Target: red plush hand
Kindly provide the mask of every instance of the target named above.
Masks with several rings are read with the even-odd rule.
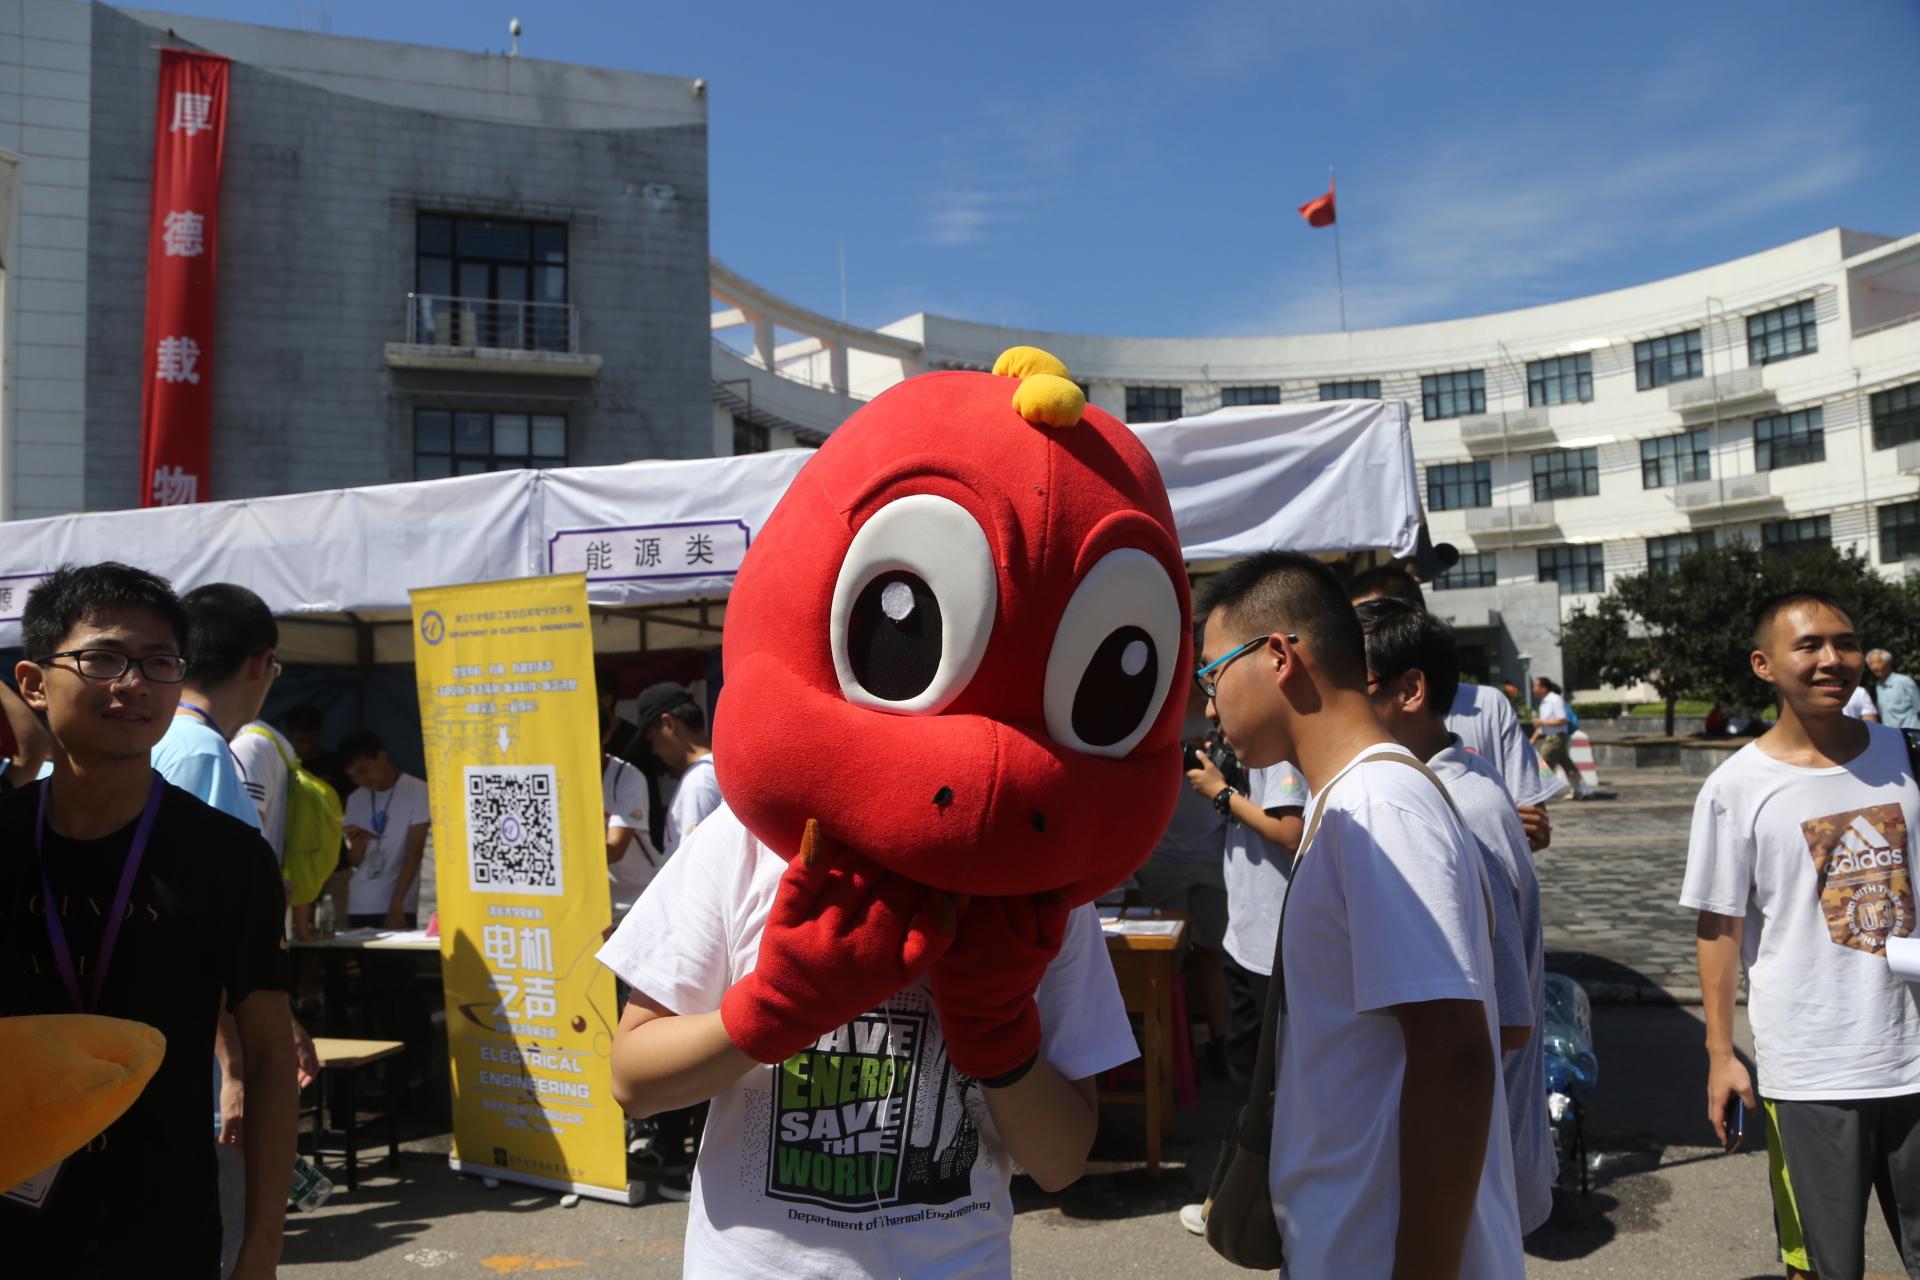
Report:
[[[1046,969],[1060,949],[1070,908],[1062,894],[1048,894],[974,899],[963,917],[956,942],[933,966],[930,985],[952,1061],[958,1070],[979,1080],[1009,1074],[1034,1059],[1040,1050],[1042,1029],[1034,995]]]
[[[733,1043],[760,1063],[778,1063],[915,982],[953,943],[958,906],[953,896],[907,880],[821,835],[817,821],[808,820],[800,850],[783,875],[761,939],[755,969],[725,992],[721,1007],[722,1022]]]

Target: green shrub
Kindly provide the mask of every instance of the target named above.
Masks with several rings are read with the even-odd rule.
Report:
[[[1682,699],[1677,701],[1675,708],[1676,715],[1687,716],[1705,716],[1711,709],[1711,704],[1703,701]],[[1661,702],[1638,704],[1631,708],[1629,715],[1643,717],[1659,717],[1664,715],[1664,706]]]
[[[1582,719],[1612,719],[1622,715],[1624,704],[1618,701],[1579,701],[1571,704],[1572,712]]]

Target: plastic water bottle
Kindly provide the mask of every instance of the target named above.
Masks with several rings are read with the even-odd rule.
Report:
[[[303,1156],[296,1156],[288,1199],[290,1206],[301,1211],[310,1212],[321,1207],[334,1190],[334,1186],[324,1173]]]
[[[332,937],[335,932],[335,914],[331,895],[323,893],[315,905],[314,920],[316,932],[323,938]]]

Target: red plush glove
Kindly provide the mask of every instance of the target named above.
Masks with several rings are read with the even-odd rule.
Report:
[[[808,820],[800,850],[783,875],[762,935],[755,969],[725,992],[720,1009],[728,1038],[758,1062],[778,1063],[915,982],[953,943],[958,909],[952,895],[909,881],[820,834],[817,821]]]
[[[1034,996],[1043,974],[1061,947],[1070,907],[1061,894],[974,898],[961,921],[957,940],[933,966],[929,983],[953,1064],[958,1070],[977,1079],[991,1081],[1018,1072],[1036,1060],[1041,1044],[1042,1028]]]

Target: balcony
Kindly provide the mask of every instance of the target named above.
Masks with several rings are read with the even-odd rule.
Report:
[[[1553,530],[1556,526],[1554,506],[1551,502],[1536,502],[1528,504],[1469,509],[1466,513],[1468,534],[1474,538],[1477,544],[1507,538],[1516,539]]]
[[[1896,447],[1895,455],[1896,466],[1900,473],[1908,475],[1920,475],[1920,440]]]
[[[1723,414],[1749,409],[1774,398],[1764,385],[1761,366],[1748,367],[1668,386],[1669,408],[1688,416],[1713,414],[1717,402],[1719,412]]]
[[[1460,419],[1459,424],[1462,440],[1470,451],[1479,452],[1498,449],[1506,445],[1529,445],[1553,439],[1553,429],[1546,409],[1535,409],[1478,415]]]
[[[405,341],[386,343],[385,360],[392,369],[472,371],[591,378],[601,369],[601,356],[580,352],[578,312],[572,304],[408,293],[405,299]]]
[[[1732,476],[1679,485],[1674,488],[1672,498],[1676,511],[1690,515],[1710,514],[1724,509],[1761,507],[1778,502],[1779,498],[1773,491],[1771,473]]]

